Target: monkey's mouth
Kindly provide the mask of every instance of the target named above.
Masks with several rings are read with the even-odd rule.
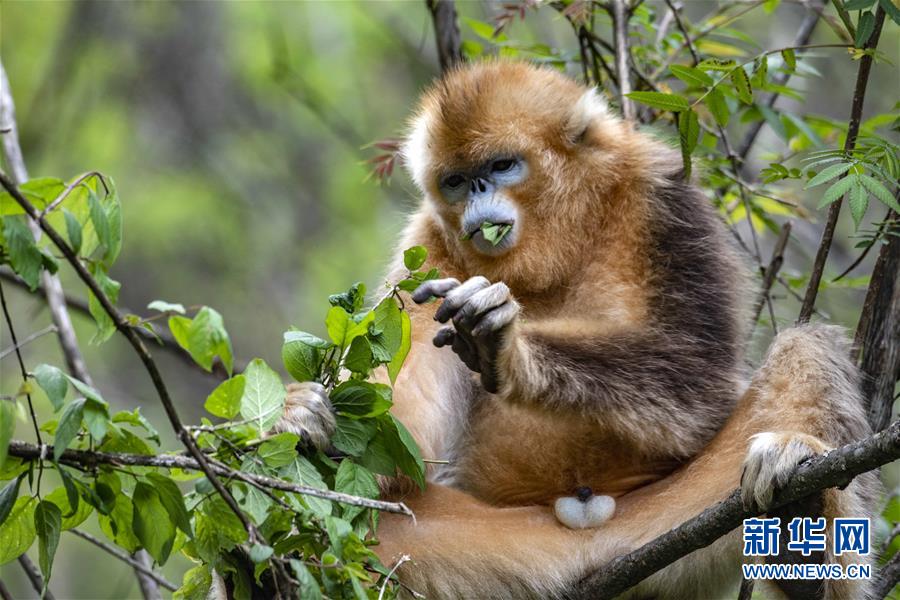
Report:
[[[482,241],[487,243],[494,247],[499,246],[512,230],[514,225],[514,221],[501,221],[497,222],[487,221],[483,221],[481,224],[464,233],[461,237],[462,240],[476,240],[476,236]]]

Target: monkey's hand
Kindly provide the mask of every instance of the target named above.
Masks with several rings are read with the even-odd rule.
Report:
[[[806,434],[782,431],[760,433],[752,436],[750,446],[744,462],[741,480],[741,490],[742,502],[746,508],[758,507],[763,510],[769,509],[775,492],[788,482],[796,469],[800,464],[811,457],[827,452],[831,449],[817,438]]]
[[[332,407],[325,389],[321,384],[314,382],[288,383],[283,415],[272,429],[272,433],[290,432],[299,436],[304,441],[318,449],[325,450],[330,446],[330,440],[336,428],[336,422]]]
[[[416,303],[423,303],[433,296],[445,299],[435,313],[435,319],[443,324],[452,321],[452,325],[440,329],[434,337],[434,344],[438,347],[449,346],[472,371],[480,373],[483,387],[490,393],[499,392],[502,382],[497,371],[497,355],[505,336],[509,332],[510,326],[518,317],[520,310],[518,303],[514,300],[508,287],[502,282],[492,283],[483,276],[476,276],[462,283],[452,278],[427,281],[413,292],[412,297]]]

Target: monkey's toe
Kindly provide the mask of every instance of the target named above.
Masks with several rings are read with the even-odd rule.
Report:
[[[751,442],[744,464],[741,480],[741,497],[745,508],[757,507],[764,510],[770,507],[775,491],[786,483],[801,462],[815,455],[827,452],[830,448],[817,438],[809,435],[795,432],[765,432],[751,436]]]

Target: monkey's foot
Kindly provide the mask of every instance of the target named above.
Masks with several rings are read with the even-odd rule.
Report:
[[[336,422],[332,407],[325,389],[321,384],[314,382],[304,382],[288,384],[283,415],[272,429],[272,433],[290,432],[298,435],[303,440],[322,450],[327,449],[330,444],[330,440],[336,428]]]
[[[611,496],[601,495],[593,495],[589,488],[579,488],[576,492],[576,496],[558,498],[554,505],[555,515],[562,524],[572,529],[584,529],[598,526],[612,517],[615,509],[615,501]]]
[[[774,492],[788,481],[799,464],[813,456],[827,452],[830,448],[817,438],[809,435],[795,432],[764,432],[752,436],[750,446],[744,462],[741,484],[741,495],[744,506],[748,508],[755,506],[763,510],[770,508]]]

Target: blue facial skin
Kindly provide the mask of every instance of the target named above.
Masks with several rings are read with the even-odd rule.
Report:
[[[511,249],[517,241],[520,227],[518,223],[518,211],[515,205],[504,192],[505,188],[520,183],[526,178],[528,170],[526,162],[517,156],[497,157],[473,172],[451,172],[440,179],[439,188],[444,199],[451,204],[465,202],[465,207],[461,222],[461,236],[472,243],[477,251],[488,256],[499,256]],[[484,238],[481,228],[484,222],[501,225],[512,225],[507,234],[495,245]]]

